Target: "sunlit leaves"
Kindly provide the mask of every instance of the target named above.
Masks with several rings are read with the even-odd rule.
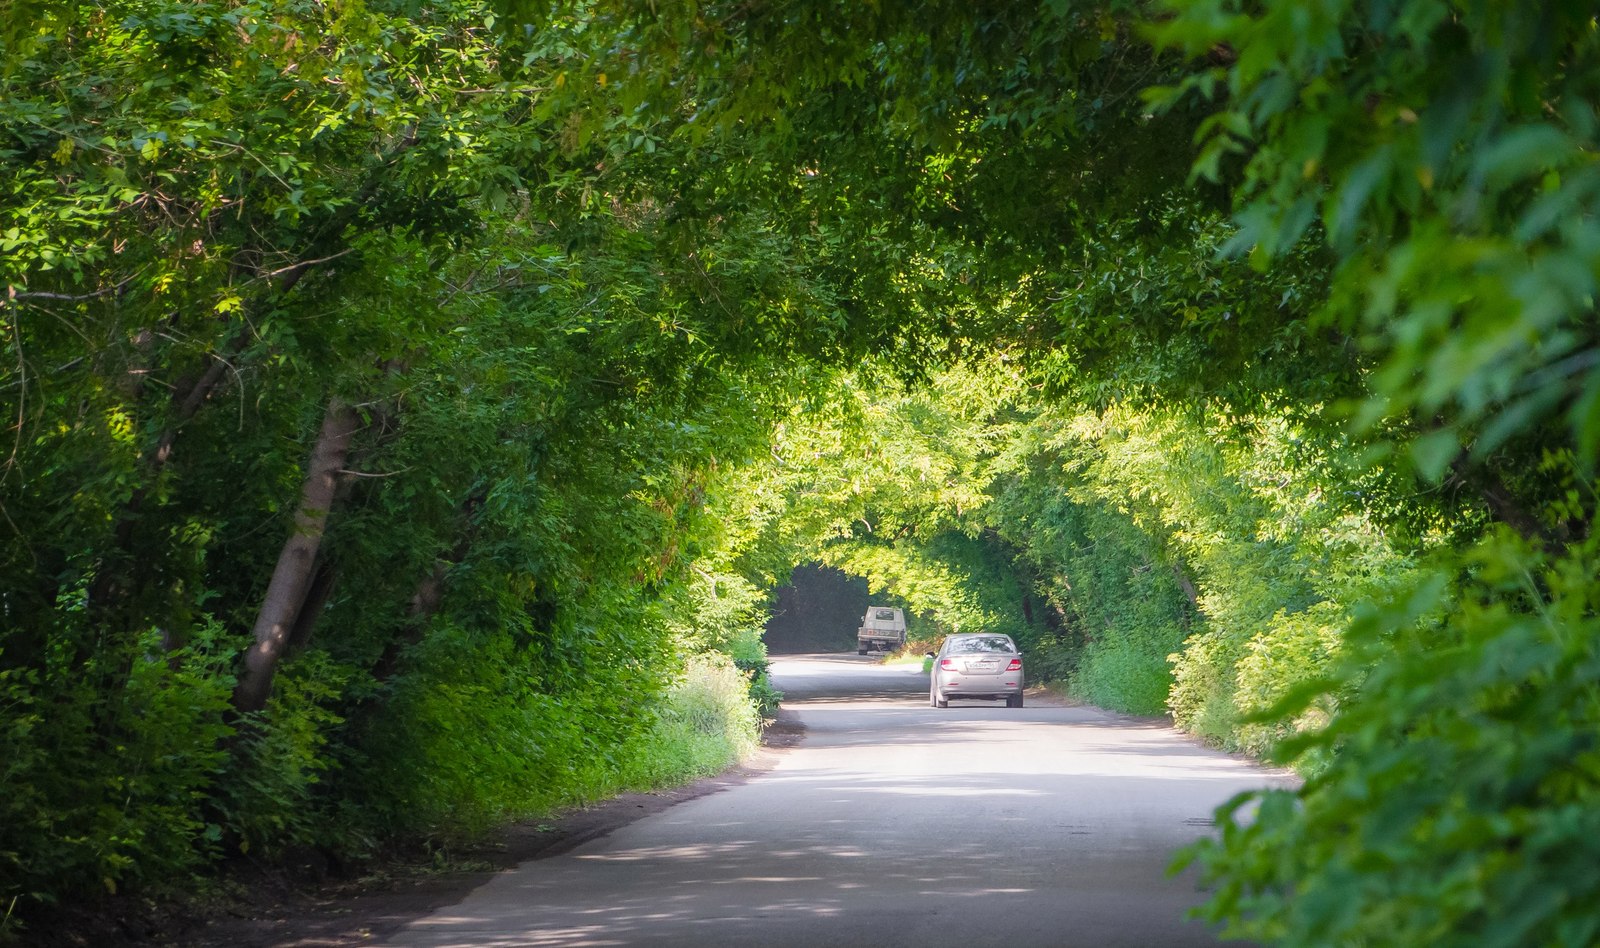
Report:
[[[1198,849],[1220,887],[1207,913],[1233,919],[1236,933],[1295,946],[1347,941],[1580,945],[1592,941],[1600,925],[1592,909],[1600,881],[1591,867],[1600,775],[1594,766],[1597,658],[1592,544],[1552,560],[1502,534],[1483,543],[1469,557],[1475,575],[1454,589],[1446,576],[1430,569],[1381,606],[1365,611],[1351,629],[1345,681],[1362,680],[1325,727],[1282,746],[1283,755],[1316,761],[1317,772],[1300,791],[1268,791],[1253,817],[1228,819],[1221,842]],[[1427,660],[1393,660],[1396,649]]]
[[[31,906],[107,880],[182,879],[222,851],[315,845],[359,858],[383,835],[473,829],[492,819],[615,787],[683,650],[727,644],[676,634],[725,617],[673,593],[701,566],[724,569],[752,534],[733,522],[761,500],[740,494],[740,467],[763,450],[766,417],[788,393],[784,354],[838,352],[843,337],[810,332],[820,290],[802,243],[773,230],[760,203],[709,232],[664,224],[674,160],[652,151],[654,114],[620,114],[615,82],[570,83],[611,39],[568,17],[529,40],[488,30],[489,6],[287,3],[219,6],[134,1],[81,8],[23,49],[7,45],[0,100],[1,223],[6,417],[16,428],[0,483],[11,542],[3,548],[4,669],[54,668],[7,692],[83,706],[47,734],[19,734],[3,757],[47,763],[36,747],[61,748],[55,779],[81,810],[23,796],[7,825],[47,825],[85,845],[0,844],[37,868],[26,892],[3,888]],[[226,692],[229,659],[284,532],[320,404],[335,392],[358,404],[362,423],[317,566],[328,585],[292,646],[277,703],[231,744],[218,706],[194,699],[171,725],[224,751],[232,768],[218,778],[212,756],[178,754],[175,803],[95,821],[166,786],[141,757],[103,750],[138,726],[102,708],[127,688],[128,668],[161,668],[199,629],[213,633],[220,660],[202,693]],[[200,827],[199,811],[228,817]]]
[[[1219,2],[1173,3],[1174,14],[1156,32],[1162,42],[1226,61],[1227,100],[1203,132],[1207,157],[1229,150],[1247,153],[1234,247],[1260,266],[1275,265],[1318,218],[1342,260],[1327,317],[1366,336],[1383,367],[1374,377],[1367,418],[1445,414],[1481,459],[1515,433],[1561,423],[1581,446],[1596,444],[1584,393],[1592,381],[1594,277],[1600,245],[1594,225],[1596,132],[1593,103],[1600,92],[1600,47],[1589,11],[1561,6],[1460,8],[1421,0],[1401,5],[1357,4],[1332,8],[1273,2],[1246,16]],[[1437,478],[1442,469],[1423,447],[1424,471]],[[1197,166],[1214,177],[1214,156]],[[1579,460],[1591,469],[1596,458],[1587,450]]]

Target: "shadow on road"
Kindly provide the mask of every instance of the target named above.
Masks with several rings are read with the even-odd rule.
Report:
[[[911,945],[988,944],[994,920],[1034,919],[1033,938],[1010,943],[1112,946],[1213,944],[1213,934],[1183,916],[1193,899],[1192,878],[1162,882],[1173,845],[1204,832],[1182,787],[1142,792],[1121,775],[872,776],[855,770],[829,768],[765,777],[761,802],[719,809],[717,796],[662,820],[671,842],[623,842],[502,881],[494,899],[467,903],[417,923],[403,944],[417,946],[694,945],[698,946]],[[1109,800],[1120,813],[1115,821],[1098,814]],[[803,798],[806,806],[781,805]]]

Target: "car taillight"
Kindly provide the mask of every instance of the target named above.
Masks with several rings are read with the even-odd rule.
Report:
[[[940,667],[942,670],[953,671],[958,670],[953,660],[948,658],[940,660]]]
[[[1006,670],[1008,671],[1020,671],[1022,667],[1022,663],[1020,658],[1012,658],[1009,663]]]

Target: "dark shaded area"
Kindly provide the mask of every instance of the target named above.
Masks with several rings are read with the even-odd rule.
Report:
[[[778,589],[772,615],[764,637],[771,654],[786,654],[855,650],[856,634],[869,603],[869,594],[866,580],[820,564],[807,564],[794,568],[789,585]]]
[[[276,867],[253,868],[236,863],[230,886],[212,898],[180,903],[130,896],[109,899],[90,911],[67,911],[56,923],[31,933],[27,944],[47,948],[130,948],[137,946],[175,946],[179,948],[356,948],[377,943],[428,912],[457,903],[496,874],[531,860],[555,857],[685,801],[725,790],[772,768],[783,752],[799,744],[805,729],[793,712],[784,710],[762,731],[762,751],[744,764],[682,786],[646,793],[626,793],[603,801],[502,827],[474,845],[419,855],[413,862],[403,859],[319,879],[299,878]]]

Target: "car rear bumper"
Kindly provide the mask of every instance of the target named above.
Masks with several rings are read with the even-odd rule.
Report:
[[[945,678],[940,681],[939,687],[946,697],[1006,697],[1020,693],[1024,687],[1024,682],[1020,675],[1006,676],[981,676],[963,675]]]

